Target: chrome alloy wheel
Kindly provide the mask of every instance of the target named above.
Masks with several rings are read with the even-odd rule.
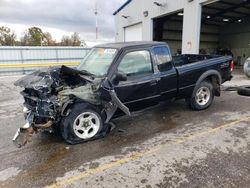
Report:
[[[205,87],[201,87],[201,89],[200,87],[196,93],[195,99],[198,104],[204,106],[202,105],[206,105],[210,99],[211,95],[211,93],[209,89],[210,88]]]
[[[101,123],[100,120],[96,114],[92,112],[83,112],[85,113],[81,113],[75,120],[73,126],[73,130],[76,136],[77,136],[82,139],[87,139],[91,138],[97,134],[100,128]]]

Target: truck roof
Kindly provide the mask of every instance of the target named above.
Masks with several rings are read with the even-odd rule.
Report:
[[[137,42],[127,42],[111,43],[103,44],[95,46],[95,47],[100,48],[112,48],[119,49],[131,47],[148,47],[160,45],[166,45],[166,43],[164,42],[148,41],[141,41]]]

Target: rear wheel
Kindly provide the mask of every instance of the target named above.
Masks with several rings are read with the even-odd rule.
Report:
[[[187,99],[186,100],[190,107],[194,110],[203,110],[207,108],[212,104],[214,97],[214,91],[213,86],[210,82],[206,81],[204,81],[200,83],[198,87],[196,87],[191,98]]]
[[[73,106],[70,113],[67,117],[63,118],[61,128],[62,136],[67,143],[74,144],[80,143],[92,140],[106,135],[107,131],[105,124],[104,126],[103,118],[99,110],[93,106],[88,104],[82,103]]]

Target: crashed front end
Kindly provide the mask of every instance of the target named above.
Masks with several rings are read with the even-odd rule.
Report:
[[[14,84],[25,89],[21,93],[24,98],[24,108],[23,110],[25,118],[27,122],[23,127],[19,128],[13,139],[13,141],[17,147],[21,147],[31,140],[32,134],[37,132],[40,130],[45,130],[53,132],[60,123],[61,118],[68,115],[70,112],[69,106],[78,101],[86,102],[91,104],[100,106],[106,113],[106,123],[111,119],[118,107],[125,111],[125,113],[129,114],[129,110],[119,101],[112,87],[108,87],[103,85],[105,78],[99,79],[93,77],[90,73],[73,69],[65,66],[55,67],[37,71],[20,79]],[[108,97],[104,97],[105,93],[109,95]]]

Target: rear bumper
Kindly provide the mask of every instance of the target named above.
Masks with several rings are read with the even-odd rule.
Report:
[[[234,76],[230,75],[226,78],[223,78],[222,80],[222,84],[223,83],[227,81],[231,81],[233,77]]]

